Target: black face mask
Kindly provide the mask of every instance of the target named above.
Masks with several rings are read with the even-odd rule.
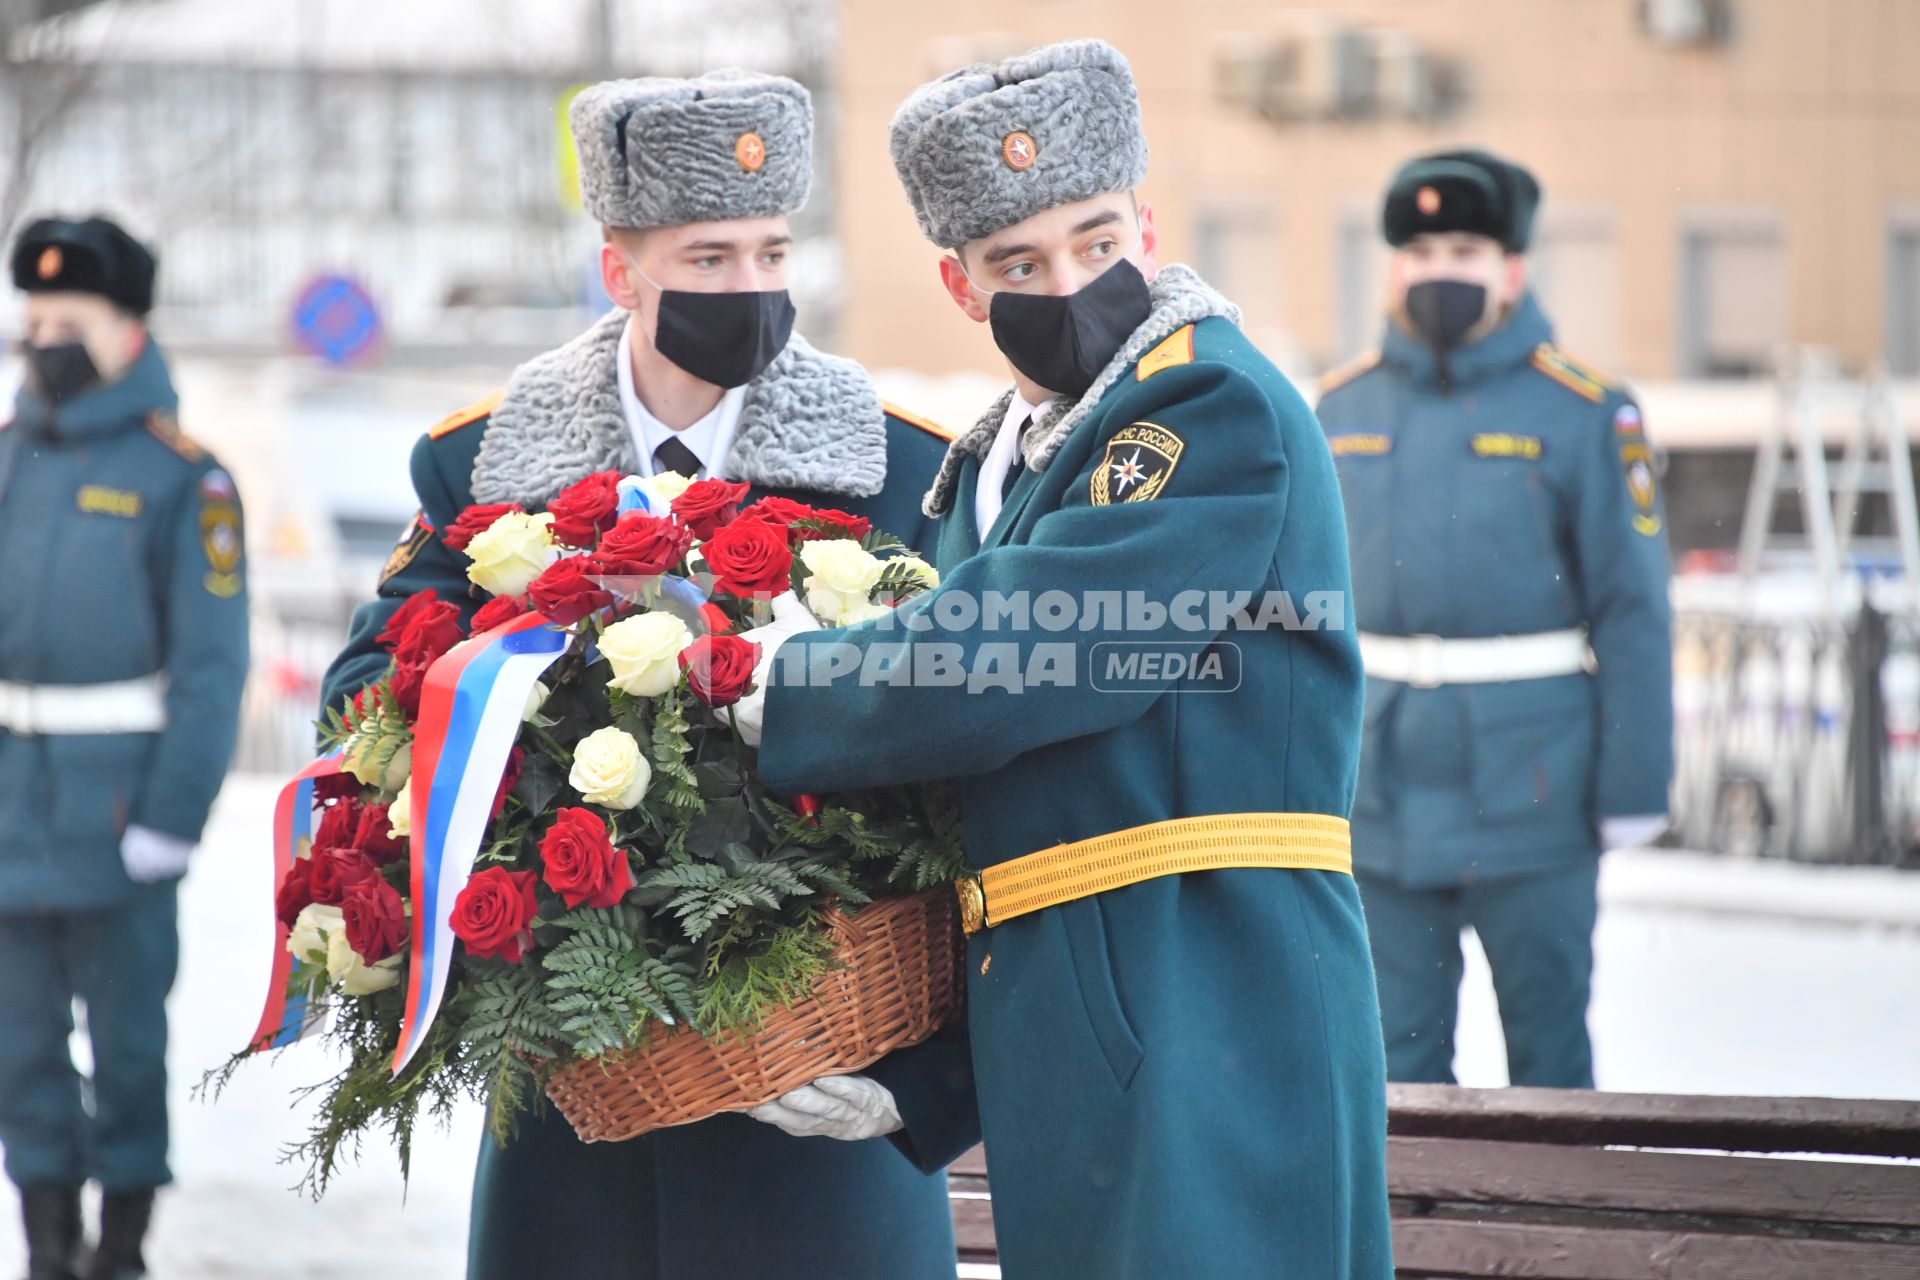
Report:
[[[55,404],[74,398],[101,383],[101,374],[82,343],[75,341],[42,346],[24,345],[23,352],[33,385],[46,400]]]
[[[698,379],[728,389],[746,384],[765,370],[789,341],[796,313],[787,291],[708,293],[662,290],[653,344],[662,356]]]
[[[1438,352],[1444,354],[1458,347],[1463,339],[1485,316],[1488,299],[1486,286],[1465,281],[1441,279],[1426,281],[1410,286],[1406,296],[1405,310],[1413,330]]]
[[[1147,281],[1131,261],[1124,259],[1075,293],[1063,296],[1000,292],[993,294],[989,309],[992,337],[1016,370],[1047,390],[1074,397],[1081,396],[1153,310]]]

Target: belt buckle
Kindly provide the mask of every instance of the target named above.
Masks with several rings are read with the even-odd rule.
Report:
[[[1430,689],[1439,687],[1446,682],[1441,678],[1442,670],[1443,637],[1436,634],[1415,634],[1407,637],[1408,670],[1406,683],[1412,688]]]
[[[970,937],[982,930],[986,924],[986,903],[982,881],[977,875],[966,875],[953,882],[959,905],[961,926],[964,934]]]

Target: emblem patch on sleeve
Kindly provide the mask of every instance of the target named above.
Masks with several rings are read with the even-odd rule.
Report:
[[[1644,536],[1652,537],[1660,531],[1660,521],[1655,511],[1656,493],[1656,481],[1651,451],[1645,443],[1635,441],[1623,444],[1620,455],[1630,494],[1637,510],[1632,522],[1635,530]]]
[[[1123,428],[1112,437],[1090,479],[1090,499],[1093,506],[1152,500],[1159,495],[1176,468],[1184,448],[1184,442],[1172,432],[1156,424],[1141,421]]]
[[[416,513],[415,517],[405,526],[395,547],[385,563],[379,577],[378,586],[383,586],[394,576],[406,568],[417,556],[433,535],[434,529],[424,518],[423,513]]]
[[[209,568],[202,582],[209,593],[222,598],[230,598],[238,594],[241,584],[237,571],[243,551],[239,507],[230,500],[202,499],[199,519],[201,543]]]

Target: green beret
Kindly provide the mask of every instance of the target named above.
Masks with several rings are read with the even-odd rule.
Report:
[[[151,311],[157,262],[151,252],[111,220],[97,216],[84,219],[42,218],[29,224],[16,242],[11,258],[12,283],[27,293],[80,292],[102,296],[140,317]]]
[[[1480,149],[1440,152],[1410,160],[1393,177],[1384,202],[1382,224],[1385,240],[1397,249],[1423,233],[1465,232],[1495,239],[1510,253],[1523,253],[1529,244],[1533,220],[1542,194],[1536,179],[1525,169]]]

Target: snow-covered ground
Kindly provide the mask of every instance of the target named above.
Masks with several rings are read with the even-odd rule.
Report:
[[[1593,1021],[1601,1085],[1619,1090],[1920,1098],[1920,875],[1759,864],[1651,852],[1613,855],[1606,864]],[[275,1161],[283,1145],[303,1132],[305,1110],[291,1100],[292,1089],[324,1079],[328,1065],[314,1046],[300,1046],[242,1072],[217,1105],[190,1100],[189,1086],[249,1034],[257,1017],[271,932],[264,850],[274,782],[236,777],[226,789],[183,899],[184,962],[173,1002],[174,1143],[177,1184],[163,1199],[150,1258],[157,1280],[330,1280],[394,1274],[436,1280],[461,1276],[470,1167],[480,1132],[475,1110],[418,1144],[410,1189],[404,1189],[391,1153],[372,1147],[317,1206],[289,1190],[295,1174]],[[1464,1083],[1504,1084],[1504,1060],[1490,985],[1476,951],[1470,955],[1458,1066]],[[22,1265],[11,1192],[0,1185],[0,1277]]]

